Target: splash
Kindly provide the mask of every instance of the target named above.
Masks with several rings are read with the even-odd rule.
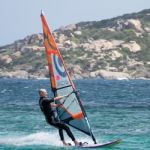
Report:
[[[53,133],[39,132],[40,133],[35,133],[24,136],[8,136],[0,137],[0,144],[7,145],[23,146],[24,145],[47,145],[58,146],[62,146],[61,142],[60,141],[57,133]]]
[[[0,145],[13,145],[17,146],[34,145],[47,145],[56,146],[60,147],[63,146],[60,140],[60,138],[57,132],[45,133],[47,132],[37,132],[39,133],[35,133],[23,136],[21,135],[22,136],[17,135],[13,136],[12,135],[10,136],[6,136],[0,137]],[[81,137],[79,137],[78,140],[81,141],[85,141],[89,143],[91,143],[89,138]],[[66,136],[66,141],[73,144],[71,140],[67,137]]]

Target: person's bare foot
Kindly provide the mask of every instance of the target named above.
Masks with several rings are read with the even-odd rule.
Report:
[[[69,143],[64,142],[66,141],[62,141],[63,143],[63,145],[67,146],[71,146],[71,144]]]
[[[79,142],[75,140],[74,142],[75,146],[81,146],[82,144],[82,142]]]

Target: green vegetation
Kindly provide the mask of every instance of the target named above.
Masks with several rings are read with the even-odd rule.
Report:
[[[14,51],[13,51],[10,49],[3,49],[5,50],[0,50],[0,54],[1,56],[6,55],[12,55]]]
[[[130,50],[128,49],[130,48],[124,47],[122,48],[120,49],[122,50],[118,50],[123,56],[124,57],[130,56],[131,54]]]
[[[144,34],[146,35],[141,38],[137,39],[137,41],[140,45],[142,47],[142,51],[141,52],[137,54],[137,58],[140,60],[145,61],[143,62],[150,61],[150,35],[146,34]]]

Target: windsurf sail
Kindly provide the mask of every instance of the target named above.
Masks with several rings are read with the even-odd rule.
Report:
[[[60,96],[68,94],[70,95],[68,97],[61,100],[58,102],[63,104],[64,108],[58,108],[57,110],[59,119],[65,123],[88,135],[92,137],[92,138],[95,144],[96,140],[91,130],[91,129],[86,113],[84,109],[77,91],[73,82],[68,72],[66,67],[62,56],[57,46],[54,38],[48,26],[48,24],[44,15],[42,11],[41,16],[41,17],[43,29],[44,43],[48,65],[50,77],[51,89],[54,95],[54,97],[56,96]]]

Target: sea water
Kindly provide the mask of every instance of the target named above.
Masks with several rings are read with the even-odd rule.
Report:
[[[87,79],[89,80],[76,80],[75,84],[80,93],[81,98],[85,109],[87,113],[92,130],[96,138],[98,143],[104,143],[113,140],[118,139],[122,139],[122,143],[110,148],[103,148],[101,149],[130,150],[150,150],[150,80],[123,80],[119,81],[115,80]],[[0,79],[0,149],[5,150],[41,150],[78,149],[76,148],[65,148],[60,141],[57,129],[48,125],[45,121],[44,117],[40,110],[38,103],[38,88],[46,88],[50,91],[49,80],[16,80]],[[74,134],[77,139],[84,142],[92,143],[92,139],[87,136],[74,129],[71,128]],[[66,140],[71,142],[67,135],[65,135]],[[52,93],[49,92],[49,97],[52,97]]]

